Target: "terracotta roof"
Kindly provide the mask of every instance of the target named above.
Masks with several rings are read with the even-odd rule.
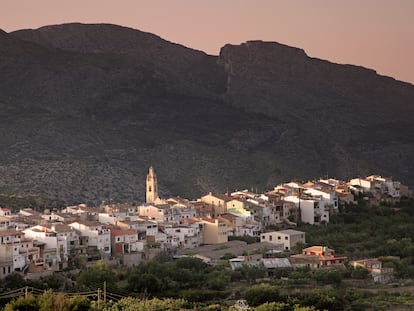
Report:
[[[209,196],[209,195],[225,201],[227,201],[225,202],[229,201],[233,199],[229,196],[222,194],[214,194],[210,192],[211,193],[209,193],[206,195],[204,196]]]
[[[115,236],[122,235],[130,235],[137,234],[137,230],[133,229],[123,229],[125,230],[119,229],[111,229],[111,234]]]
[[[206,217],[202,217],[201,220],[204,221],[212,223],[215,223],[215,219]]]
[[[185,218],[179,221],[182,223],[186,223],[190,224],[197,223],[201,221],[199,218]]]

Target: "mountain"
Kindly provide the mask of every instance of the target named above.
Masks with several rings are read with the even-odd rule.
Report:
[[[305,179],[328,175],[341,178],[372,173],[389,175],[413,186],[414,182],[413,164],[414,152],[414,85],[379,76],[372,70],[350,65],[340,65],[308,57],[304,51],[273,42],[251,41],[238,45],[225,45],[218,56],[212,56],[162,39],[155,35],[124,27],[106,24],[79,24],[75,23],[43,27],[35,30],[22,30],[10,33],[0,32],[0,136],[0,193],[42,194],[66,200],[67,203],[113,201],[143,202],[147,169],[152,164],[158,174],[161,196],[178,195],[193,198],[208,191],[225,191],[239,188],[271,189],[275,184],[294,178]]]

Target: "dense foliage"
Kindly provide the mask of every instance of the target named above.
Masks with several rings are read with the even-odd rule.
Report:
[[[333,216],[328,224],[319,226],[301,225],[298,229],[306,232],[306,237],[308,245],[326,245],[334,249],[337,254],[347,255],[350,260],[356,259],[378,257],[383,257],[384,261],[388,261],[388,266],[395,268],[398,277],[414,277],[414,207],[412,201],[408,201],[392,207],[384,205],[380,206],[370,206],[363,202],[361,202],[357,205],[346,206],[341,213]],[[386,259],[386,256],[398,256],[401,260]]]
[[[43,196],[39,195],[20,195],[4,194],[0,194],[0,207],[7,207],[14,211],[17,211],[24,208],[31,208],[34,210],[42,212],[47,208],[50,209],[59,209],[64,207],[65,203],[61,200],[53,199]]]

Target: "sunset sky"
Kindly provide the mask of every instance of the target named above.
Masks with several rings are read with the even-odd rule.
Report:
[[[391,76],[399,80],[414,83],[414,0],[257,0],[253,1],[241,0],[115,0],[0,0],[0,28],[8,32],[19,29],[36,28],[47,25],[71,22],[96,23],[113,23],[157,34],[163,38],[196,49],[202,50],[210,54],[218,55],[220,48],[227,43],[237,44],[250,40],[259,39],[269,41],[275,41],[304,49],[309,56],[325,59],[334,62],[359,65],[374,69],[380,74]]]

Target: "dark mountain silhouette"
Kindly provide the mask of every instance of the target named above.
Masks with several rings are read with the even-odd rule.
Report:
[[[414,85],[378,75],[372,70],[350,65],[340,65],[308,57],[302,50],[271,42],[252,41],[239,45],[225,45],[217,57],[166,41],[152,34],[114,25],[65,24],[9,33],[0,32],[0,145],[0,193],[38,193],[61,198],[69,203],[108,200],[138,202],[143,201],[147,168],[152,164],[157,171],[162,195],[179,195],[192,198],[208,191],[224,191],[244,187],[262,190],[272,188],[274,184],[293,178],[314,178],[328,174],[340,178],[375,173],[390,175],[410,185],[414,184],[413,164],[414,152]]]

